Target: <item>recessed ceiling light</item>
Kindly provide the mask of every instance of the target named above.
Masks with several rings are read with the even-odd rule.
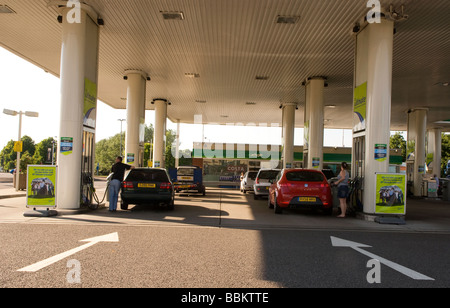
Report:
[[[124,97],[119,98],[123,101],[126,101],[128,99]]]
[[[161,11],[162,17],[163,15],[164,20],[184,20],[184,16],[183,12],[175,11]]]
[[[247,102],[244,104],[249,105],[256,105],[256,103],[254,102]]]
[[[276,21],[276,23],[281,24],[295,24],[299,21],[300,17],[301,16],[294,16],[278,15]]]
[[[332,109],[336,108],[336,105],[327,105],[324,107]]]
[[[254,78],[257,80],[264,80],[264,81],[269,79],[269,77],[267,76],[258,75]]]
[[[436,124],[450,124],[450,119],[448,120],[446,120],[434,122]]]
[[[446,87],[449,86],[449,82],[439,82],[433,85],[438,85]]]
[[[12,14],[17,13],[13,10],[8,6],[6,5],[0,5],[0,14]]]
[[[222,115],[219,117],[224,118],[228,118],[230,116],[226,115]]]
[[[195,100],[196,103],[199,103],[204,104],[208,102],[205,100]]]
[[[199,78],[200,76],[200,74],[198,73],[185,73],[185,77],[190,78]]]

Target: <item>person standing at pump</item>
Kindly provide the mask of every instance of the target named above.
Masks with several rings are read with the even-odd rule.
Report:
[[[338,196],[340,204],[341,212],[341,214],[336,217],[343,218],[346,216],[347,204],[347,199],[349,191],[349,174],[347,170],[346,170],[348,166],[346,162],[342,162],[341,165],[341,170],[338,176],[338,180],[333,184],[337,185],[338,189]]]
[[[118,197],[122,182],[124,178],[125,170],[134,169],[134,166],[122,163],[122,157],[118,156],[116,159],[116,163],[112,166],[111,171],[113,174],[110,184],[109,191],[110,196],[109,209],[110,212],[115,212],[117,208]]]

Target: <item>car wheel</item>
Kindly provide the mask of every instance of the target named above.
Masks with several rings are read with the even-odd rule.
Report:
[[[281,208],[278,206],[276,198],[274,198],[274,206],[273,204],[274,209],[274,213],[277,214],[282,214],[282,208]]]
[[[245,193],[246,195],[246,190],[245,189],[242,191],[244,195]]]
[[[128,210],[128,203],[122,201],[120,206],[121,208],[121,210]]]
[[[268,197],[268,207],[269,209],[273,209],[274,207],[275,206],[271,203],[270,198],[270,194]]]

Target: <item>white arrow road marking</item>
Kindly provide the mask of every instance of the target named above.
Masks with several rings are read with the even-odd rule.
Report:
[[[350,241],[338,238],[331,236],[332,247],[346,247],[351,248],[372,259],[376,259],[381,263],[409,277],[415,280],[434,280],[434,279],[424,275],[415,271],[393,262],[371,253],[366,251],[360,248],[362,247],[366,248],[371,246]]]
[[[54,256],[44,260],[23,268],[16,271],[25,272],[36,272],[50,265],[66,258],[81,251],[90,247],[100,242],[119,242],[119,238],[117,232],[109,234],[95,237],[88,239],[82,240],[79,242],[88,242],[86,244]]]

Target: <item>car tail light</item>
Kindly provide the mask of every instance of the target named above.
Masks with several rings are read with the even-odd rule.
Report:
[[[133,188],[133,183],[131,182],[123,182],[123,188]]]
[[[256,178],[255,180],[255,184],[259,184],[259,178]]]
[[[328,183],[324,184],[326,183],[323,183],[319,186],[322,188],[329,188],[329,184]]]
[[[160,185],[160,189],[171,189],[172,185],[171,183],[161,183]]]

